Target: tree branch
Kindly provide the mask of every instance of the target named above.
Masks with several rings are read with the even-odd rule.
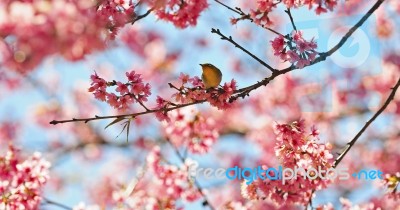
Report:
[[[245,52],[245,53],[249,55],[256,60],[261,64],[269,69],[270,71],[274,72],[278,71],[277,70],[273,68],[269,65],[256,56],[234,41],[231,36],[228,37],[221,33],[219,29],[216,29],[212,28],[211,33],[215,33],[221,36],[221,40],[225,40],[231,43],[236,47],[240,49]]]
[[[157,112],[162,111],[162,112],[166,112],[177,109],[196,104],[204,103],[207,100],[202,100],[200,101],[195,101],[190,103],[184,104],[179,104],[173,107],[167,108],[158,109],[154,109],[146,111],[136,113],[132,114],[113,115],[105,116],[97,116],[90,118],[74,118],[70,120],[59,120],[61,121],[54,120],[49,123],[55,125],[60,123],[77,122],[83,122],[87,123],[94,120],[109,119],[124,117],[132,117],[132,118],[143,115]]]
[[[339,43],[327,52],[326,51],[326,56],[330,56],[331,55],[343,46],[350,36],[360,27],[361,27],[364,22],[374,13],[385,0],[378,0],[364,16],[351,28],[339,42]]]
[[[273,72],[272,75],[254,84],[244,88],[238,89],[233,96],[232,95],[228,102],[232,102],[240,98],[244,98],[249,95],[250,92],[262,86],[267,86],[269,82],[273,80],[277,77],[297,69],[299,67],[293,66],[279,70],[274,69],[263,61],[255,56],[247,50],[242,47],[232,40],[231,37],[229,38],[224,35],[218,30],[212,29],[212,33],[216,33],[226,40],[230,42],[245,52],[265,66],[269,66],[269,69]],[[86,123],[93,120],[110,119],[122,117],[135,117],[151,113],[160,112],[158,111],[166,112],[177,109],[189,106],[206,102],[206,100],[202,100],[184,104],[178,104],[173,107],[168,108],[156,109],[151,110],[137,113],[129,114],[106,116],[96,116],[92,118],[74,118],[71,120],[59,120],[61,121],[54,120],[49,123],[55,125],[61,123],[74,122],[78,122],[82,121]],[[344,45],[344,44],[353,33],[370,17],[373,12],[375,12],[384,1],[385,0],[378,0],[366,14],[353,26],[339,42],[339,43],[328,51],[323,53],[320,53],[318,58],[305,67],[310,66],[325,60]]]
[[[148,10],[147,11],[147,12],[141,15],[136,16],[133,20],[128,23],[131,23],[133,25],[134,23],[148,16],[153,10],[153,8],[152,8]]]
[[[334,168],[338,167],[337,166],[356,142],[359,138],[365,131],[374,120],[383,112],[394,98],[396,92],[400,85],[400,77],[399,79],[394,87],[393,87],[391,92],[389,96],[386,100],[382,107],[373,115],[371,119],[366,122],[366,123],[362,128],[351,141],[347,143],[346,147],[342,153],[337,157],[333,165]]]
[[[214,1],[220,4],[226,8],[240,15],[244,15],[243,14],[242,12],[227,5],[218,0],[216,0]]]
[[[285,10],[285,13],[287,13],[289,17],[294,30],[297,31],[297,29],[294,23],[294,21],[290,11],[290,8],[287,8],[287,10]]]

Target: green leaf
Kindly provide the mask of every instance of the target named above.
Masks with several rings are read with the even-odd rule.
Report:
[[[104,129],[106,129],[110,126],[121,121],[125,119],[124,117],[119,117],[117,118],[107,125]]]

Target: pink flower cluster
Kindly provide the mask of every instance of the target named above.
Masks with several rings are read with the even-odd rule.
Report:
[[[303,6],[308,6],[309,9],[312,9],[315,5],[316,7],[315,12],[318,14],[325,13],[329,10],[330,11],[332,11],[337,4],[338,2],[338,0],[283,0],[282,3],[284,3],[287,7],[291,8],[295,8]]]
[[[213,144],[216,142],[219,136],[218,131],[216,128],[215,121],[211,118],[206,118],[203,116],[196,110],[192,107],[185,108],[168,112],[168,115],[170,122],[164,124],[165,132],[166,135],[176,147],[183,146],[193,153],[203,154],[208,152]]]
[[[200,16],[200,13],[205,10],[208,6],[207,0],[146,0],[150,7],[154,8],[156,16],[160,19],[171,22],[178,28],[185,28],[189,26],[194,26],[197,24],[197,20]]]
[[[237,89],[237,85],[235,80],[233,79],[229,82],[224,84],[221,88],[215,88],[206,90],[204,85],[201,79],[196,76],[192,78],[182,72],[179,78],[181,82],[181,87],[180,85],[179,91],[172,96],[177,102],[184,103],[190,103],[190,102],[206,100],[212,105],[220,109],[226,109],[231,107],[232,103],[229,102],[230,97],[234,94]]]
[[[158,197],[164,197],[164,199],[169,199],[174,201],[179,199],[183,199],[187,201],[192,202],[197,200],[202,196],[195,187],[193,183],[189,180],[188,167],[186,164],[179,168],[175,165],[163,164],[163,159],[161,155],[160,148],[156,145],[149,154],[147,158],[147,162],[149,170],[154,174],[156,181],[154,182],[162,186],[158,193]]]
[[[141,79],[141,74],[137,74],[136,71],[126,72],[126,76],[129,82],[123,83],[119,81],[113,81],[109,82],[98,76],[95,72],[91,77],[92,82],[91,86],[88,91],[93,93],[96,99],[102,101],[106,101],[108,104],[116,109],[126,109],[132,104],[136,102],[144,106],[143,102],[146,102],[151,94],[151,88],[149,83],[144,83],[142,77]],[[112,86],[116,86],[115,90],[118,94],[107,92],[106,88]]]
[[[332,166],[333,160],[333,156],[331,153],[331,146],[328,144],[322,144],[318,143],[318,139],[319,132],[313,126],[309,132],[306,131],[304,121],[300,120],[289,124],[276,124],[275,131],[277,135],[277,143],[274,149],[276,157],[280,160],[282,167],[295,169],[295,167],[302,168],[307,171],[310,167],[317,169],[319,167],[325,171]],[[304,179],[302,172],[298,171],[297,179],[288,180],[284,185],[281,181],[270,180],[268,179],[264,180],[258,179],[249,185],[243,183],[242,188],[242,195],[249,199],[253,199],[268,198],[273,201],[278,205],[284,204],[306,204],[311,197],[313,190],[324,188],[332,181],[329,179],[322,179],[318,177],[314,180]],[[268,166],[263,166],[265,171]]]
[[[37,0],[29,1],[0,1],[0,54],[2,58],[2,64],[8,68],[22,72],[28,71],[34,68],[38,65],[47,57],[56,54],[60,54],[66,59],[74,61],[82,59],[86,55],[105,48],[105,36],[113,38],[118,28],[122,26],[134,15],[132,1],[116,0],[89,1],[73,0],[51,0],[47,1]],[[96,2],[101,2],[97,5],[96,6]]]
[[[251,10],[250,15],[250,16],[254,21],[257,25],[271,25],[272,23],[268,15],[276,7],[277,3],[272,0],[258,0],[257,3],[257,9],[255,10]]]
[[[285,5],[286,8],[296,8],[304,6],[308,6],[309,10],[316,6],[315,10],[316,14],[326,13],[329,9],[331,12],[337,4],[339,0],[284,0],[280,1],[274,0],[257,0],[256,9],[251,9],[249,14],[251,19],[258,25],[270,25],[273,23],[269,16],[272,11],[281,3]],[[246,16],[243,16],[239,18],[232,18],[231,21],[232,24],[236,24],[238,21],[243,20],[247,18]]]
[[[36,153],[24,160],[20,155],[20,151],[11,146],[10,146],[5,156],[0,156],[0,194],[1,196],[0,209],[38,209],[41,201],[41,192],[43,187],[49,178],[49,171],[50,163],[43,159],[40,153]]]
[[[272,47],[274,51],[274,56],[279,56],[282,61],[288,61],[296,66],[296,67],[301,68],[308,65],[315,60],[317,53],[316,51],[317,45],[314,39],[311,39],[311,41],[307,41],[304,39],[301,31],[293,31],[290,36],[286,37],[282,36],[279,36],[272,41],[271,42]]]
[[[133,1],[129,0],[102,0],[98,6],[97,4],[97,21],[104,23],[104,25],[109,31],[111,39],[114,39],[117,34],[118,30],[122,27],[127,23],[133,20],[135,15]]]

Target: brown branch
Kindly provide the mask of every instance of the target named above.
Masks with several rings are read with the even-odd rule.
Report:
[[[133,25],[134,23],[148,16],[153,10],[153,8],[152,8],[148,10],[147,11],[147,12],[141,15],[136,16],[133,20],[128,23],[131,23]]]
[[[157,112],[161,111],[162,112],[166,112],[180,108],[187,107],[185,106],[190,106],[196,104],[204,103],[207,100],[203,100],[199,101],[195,101],[190,103],[184,104],[178,104],[175,106],[170,108],[154,109],[146,111],[136,113],[132,114],[113,115],[107,116],[97,116],[90,118],[74,118],[70,120],[59,120],[61,121],[54,120],[49,123],[55,125],[60,123],[77,122],[84,122],[86,123],[94,120],[109,119],[124,117],[132,117],[132,118],[143,115]]]
[[[220,4],[230,10],[240,15],[244,15],[243,14],[242,12],[231,7],[223,3],[218,0],[216,0],[214,1]]]
[[[383,112],[394,98],[396,92],[400,85],[400,77],[399,79],[394,87],[393,87],[391,92],[389,96],[386,100],[382,107],[373,115],[371,119],[366,122],[366,123],[362,128],[351,141],[347,143],[346,147],[342,153],[337,157],[333,165],[334,168],[338,167],[337,166],[356,142],[359,138],[365,131],[376,118]]]
[[[216,29],[212,28],[211,33],[214,33],[219,35],[220,37],[221,35],[221,40],[225,40],[231,43],[237,48],[241,49],[243,51],[247,54],[249,55],[261,64],[269,69],[270,71],[274,72],[278,71],[277,70],[273,68],[269,65],[256,56],[234,41],[231,36],[228,37],[221,33],[219,29]]]
[[[146,111],[150,111],[151,110],[147,108],[142,101],[140,101],[138,97],[136,97],[133,93],[132,96]]]
[[[294,21],[290,11],[290,8],[287,8],[287,10],[285,10],[285,13],[287,13],[289,17],[294,30],[297,31],[297,29],[294,23]]]
[[[352,34],[360,27],[361,27],[364,22],[374,13],[385,0],[378,0],[364,16],[351,28],[339,42],[339,43],[327,52],[326,51],[326,56],[330,56],[331,55],[335,52],[342,47]]]

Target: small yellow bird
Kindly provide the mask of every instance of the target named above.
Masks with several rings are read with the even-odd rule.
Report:
[[[207,63],[205,64],[200,64],[200,65],[202,68],[203,73],[202,74],[202,79],[204,84],[207,89],[212,88],[218,87],[222,79],[222,73],[218,68],[211,64]]]

